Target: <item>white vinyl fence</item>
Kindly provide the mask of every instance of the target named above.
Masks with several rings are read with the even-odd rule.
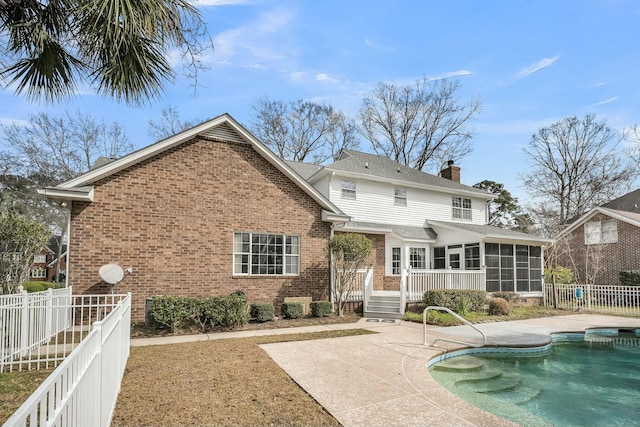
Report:
[[[83,300],[88,298],[99,301],[107,297],[116,302],[106,314],[93,322],[88,333],[84,338],[27,400],[5,423],[2,427],[39,427],[52,426],[77,427],[109,427],[112,417],[129,353],[131,306],[131,294],[110,296],[74,296]],[[99,316],[101,310],[94,310],[95,305],[85,305],[84,308],[91,306],[91,312],[87,311],[87,317]],[[73,311],[78,312],[79,308],[74,306]]]
[[[426,270],[419,270],[411,269],[408,273],[406,302],[421,302],[425,292],[429,290],[440,289],[474,290],[486,291],[486,273],[484,269],[480,270],[456,270],[448,269]]]
[[[27,355],[27,359],[61,332],[71,327],[72,315],[71,303],[72,287],[59,289],[50,289],[46,291],[34,293],[20,292],[21,293],[0,296],[0,329],[2,336],[0,343],[0,372],[13,369],[15,360],[21,360]],[[18,368],[23,367],[18,363]]]
[[[71,295],[71,288],[29,294],[25,293],[1,296],[0,301],[0,329],[2,336],[0,343],[0,372],[56,367],[89,333],[92,322],[99,321],[112,311],[124,295]]]
[[[548,306],[554,306],[560,309],[579,310],[617,314],[636,315],[640,315],[640,287],[630,286],[618,286],[598,285],[558,284],[544,283],[544,303]]]

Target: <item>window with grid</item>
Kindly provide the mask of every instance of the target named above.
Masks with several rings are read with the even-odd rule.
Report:
[[[37,268],[35,268],[31,269],[31,277],[34,278],[45,278],[46,276],[46,269],[41,267]]]
[[[356,200],[356,181],[343,180],[341,181],[341,185],[342,191],[341,196],[343,199],[347,199]]]
[[[397,187],[394,191],[394,205],[397,206],[407,206],[407,193],[406,189],[398,188]]]
[[[35,254],[34,257],[33,263],[37,263],[35,264],[42,263],[46,263],[46,254]]]
[[[300,253],[299,236],[276,234],[254,233],[234,233],[234,243],[233,247],[234,259],[233,273],[237,275],[298,275],[300,271]]]
[[[474,244],[464,244],[465,258],[465,270],[480,270],[480,247],[478,242]]]
[[[435,247],[437,248],[433,248],[434,256],[434,269],[445,269],[446,267],[446,251],[445,247]]]
[[[426,248],[409,248],[409,252],[410,254],[409,258],[411,268],[416,269],[426,269]]]
[[[452,197],[452,215],[453,219],[472,220],[471,199],[459,197]]]
[[[401,248],[399,247],[392,247],[392,273],[393,275],[397,275],[401,274]]]

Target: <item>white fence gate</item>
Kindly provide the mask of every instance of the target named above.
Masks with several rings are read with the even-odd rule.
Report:
[[[582,285],[574,284],[558,284],[544,283],[544,303],[548,306],[554,306],[561,309],[579,310],[618,314],[640,315],[640,287],[632,286],[622,286],[594,285],[586,284]]]
[[[85,337],[26,401],[5,423],[2,427],[34,427],[38,426],[91,427],[109,427],[112,417],[129,353],[131,308],[131,294],[110,296],[76,296],[81,302],[86,299],[100,301],[107,297],[116,302],[100,320],[94,321]],[[99,315],[103,309],[93,310],[98,306],[89,304],[84,306],[88,318]],[[83,311],[74,305],[73,312]]]

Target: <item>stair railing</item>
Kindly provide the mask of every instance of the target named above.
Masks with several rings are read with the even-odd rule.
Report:
[[[431,346],[435,347],[435,343],[439,341],[444,341],[468,346],[477,348],[482,347],[487,344],[487,337],[484,332],[479,329],[474,325],[469,322],[456,313],[445,307],[435,306],[429,306],[424,309],[423,314],[423,345],[427,346],[426,312],[430,310],[444,311],[452,315],[456,318],[461,321],[465,324],[471,327],[482,335],[482,344],[478,344],[461,341],[453,340],[445,338],[438,338],[434,340],[431,344]]]

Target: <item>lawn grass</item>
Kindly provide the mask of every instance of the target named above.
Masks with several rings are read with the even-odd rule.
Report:
[[[53,369],[44,369],[35,371],[10,372],[0,373],[0,425],[4,423],[26,400],[49,375]]]
[[[338,422],[320,405],[299,386],[260,348],[259,344],[350,336],[371,333],[361,329],[352,330],[206,341],[181,344],[132,348],[113,419],[112,426],[222,426],[340,426]]]
[[[462,317],[472,323],[481,323],[501,321],[524,320],[524,319],[544,317],[572,314],[572,311],[560,310],[545,306],[524,306],[520,307],[513,307],[510,316],[491,316],[484,312],[471,312],[465,313]],[[432,325],[443,326],[453,326],[463,324],[460,321],[448,313],[431,310],[427,315],[427,323]],[[414,311],[407,311],[404,315],[403,319],[409,321],[423,323],[422,311],[418,309]]]

